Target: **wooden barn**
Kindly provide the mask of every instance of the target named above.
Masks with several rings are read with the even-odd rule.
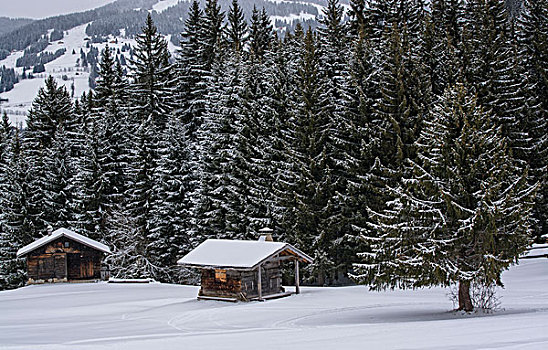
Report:
[[[178,261],[178,264],[188,267],[201,269],[201,288],[198,295],[198,299],[211,299],[229,301],[239,301],[262,300],[289,295],[282,286],[282,274],[281,270],[283,262],[294,262],[296,294],[299,294],[299,263],[312,263],[312,258],[289,244],[280,242],[272,242],[271,237],[269,233],[256,241],[209,239],[202,243],[195,249]]]
[[[20,249],[17,253],[17,257],[26,256],[27,262],[28,284],[51,282],[61,282],[108,279],[108,274],[102,268],[104,254],[109,254],[110,250],[107,246],[103,244],[64,228],[60,228],[49,235],[41,238],[30,244]]]

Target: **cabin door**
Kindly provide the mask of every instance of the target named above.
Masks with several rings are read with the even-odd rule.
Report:
[[[80,254],[78,253],[68,253],[67,255],[68,277],[69,280],[72,280],[81,278],[80,271]]]
[[[79,253],[72,253],[67,255],[69,279],[86,279],[94,277],[94,268],[93,261],[92,257],[83,256]]]
[[[81,258],[80,269],[80,273],[83,279],[84,278],[93,278],[94,274],[93,263],[93,261],[91,257],[83,257]]]

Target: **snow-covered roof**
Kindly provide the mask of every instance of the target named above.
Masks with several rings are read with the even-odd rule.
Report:
[[[287,243],[262,241],[226,240],[216,239],[208,239],[202,243],[196,248],[178,261],[180,265],[199,267],[220,267],[250,269],[254,268],[266,260],[275,255],[284,252],[294,256],[300,260],[311,263],[313,259],[296,248]]]
[[[18,257],[27,254],[32,251],[63,236],[71,239],[85,245],[103,252],[106,253],[111,253],[109,247],[101,243],[72,231],[65,228],[61,228],[56,230],[49,235],[41,238],[18,250],[17,255]]]

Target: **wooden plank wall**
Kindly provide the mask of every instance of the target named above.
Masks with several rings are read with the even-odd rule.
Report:
[[[202,269],[200,296],[219,297],[246,299],[250,299],[258,297],[258,277],[256,269],[252,271],[242,270],[226,269],[226,275],[227,279],[225,283],[215,278],[215,269]],[[281,283],[282,279],[282,275],[279,262],[267,262],[263,264],[262,273],[262,292],[263,296],[277,294],[283,292],[283,288]]]
[[[261,278],[262,284],[262,295],[264,296],[283,292],[281,280],[282,274],[279,262],[265,262],[261,270],[262,272]],[[257,270],[253,271],[248,271],[242,272],[242,291],[246,298],[251,298],[258,297],[258,291],[257,284],[258,286]]]
[[[227,281],[223,282],[216,280],[215,275],[215,269],[203,269],[201,277],[201,286],[200,295],[215,297],[239,297],[241,290],[241,281],[240,272],[235,270],[226,270]]]
[[[29,282],[46,281],[50,282],[82,279],[101,279],[101,266],[103,253],[80,243],[65,237],[60,238],[31,252],[27,257],[27,265]],[[68,241],[68,246],[64,245]]]
[[[29,278],[36,280],[42,280],[55,279],[60,280],[66,277],[65,253],[55,253],[53,254],[45,254],[34,256],[29,256],[28,261],[28,270]]]

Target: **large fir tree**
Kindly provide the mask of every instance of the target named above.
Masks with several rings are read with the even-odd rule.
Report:
[[[28,209],[27,220],[31,221],[30,237],[38,238],[48,233],[48,224],[56,225],[57,215],[52,209],[56,205],[46,196],[48,179],[47,165],[56,155],[49,152],[54,142],[57,129],[62,126],[67,118],[72,112],[72,105],[69,94],[63,86],[58,86],[53,77],[49,76],[46,80],[45,87],[40,89],[27,118],[27,126],[23,140],[23,154],[28,170],[28,193],[27,201]]]
[[[356,280],[378,290],[389,288],[415,288],[459,283],[459,309],[470,311],[474,308],[470,296],[470,283],[488,286],[493,284],[502,285],[501,272],[516,261],[529,244],[531,207],[535,188],[527,185],[527,174],[521,171],[512,158],[500,129],[493,121],[490,114],[477,105],[476,99],[468,94],[464,86],[460,85],[447,91],[433,109],[425,123],[425,127],[417,143],[418,157],[416,161],[408,161],[413,170],[412,175],[404,180],[400,186],[390,187],[395,196],[385,211],[371,213],[376,220],[363,233],[363,239],[370,243],[372,251],[362,254],[365,264],[356,264]]]

